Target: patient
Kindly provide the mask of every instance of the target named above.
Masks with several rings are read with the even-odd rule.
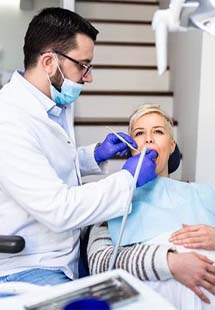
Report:
[[[132,203],[132,212],[128,217],[121,248],[116,261],[116,268],[125,269],[143,280],[151,280],[146,283],[160,293],[179,309],[215,309],[214,295],[215,291],[214,287],[215,281],[215,267],[213,266],[215,245],[215,228],[211,226],[215,224],[215,191],[207,186],[180,182],[168,178],[168,158],[175,148],[175,144],[171,119],[156,106],[143,105],[130,117],[129,132],[137,144],[140,151],[145,144],[148,149],[154,149],[158,154],[156,161],[156,172],[158,176],[155,180],[136,190]],[[88,250],[89,263],[91,274],[107,270],[111,255],[119,233],[121,218],[109,221],[108,228],[105,224],[94,226],[90,235]],[[207,254],[211,259],[199,253],[170,253],[174,248],[168,248],[166,261],[161,250],[164,246],[173,246],[168,242],[172,232],[181,228],[184,223],[191,225],[173,235],[170,240],[183,245],[183,236],[192,241],[184,244],[192,248],[199,244],[202,251],[208,249]],[[181,246],[177,246],[177,252],[191,251]],[[187,235],[186,230],[190,230],[195,236],[194,240]],[[167,275],[168,266],[176,281]],[[204,304],[196,295],[206,302],[211,301],[211,306]]]

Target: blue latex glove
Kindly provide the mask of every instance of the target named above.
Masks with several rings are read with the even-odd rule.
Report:
[[[113,133],[109,133],[106,137],[104,141],[96,148],[95,153],[95,159],[98,164],[104,161],[114,157],[119,152],[121,157],[125,155],[128,151],[129,150],[127,145],[119,140]],[[135,148],[137,148],[137,146],[134,140],[128,135],[124,133],[119,132],[118,134],[121,136]]]
[[[156,164],[154,160],[157,156],[157,152],[153,150],[147,150],[144,159],[139,175],[136,186],[138,187],[142,186],[148,182],[152,180],[157,176],[155,171],[156,167]],[[134,176],[140,155],[141,154],[138,154],[134,156],[129,158],[125,163],[122,169],[124,169],[128,171]]]

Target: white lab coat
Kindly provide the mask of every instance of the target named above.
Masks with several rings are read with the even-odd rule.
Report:
[[[80,175],[92,174],[102,172],[95,161],[93,152],[95,145],[76,150],[73,128],[72,113],[70,108],[67,109],[67,115],[69,135],[55,122],[49,119],[43,105],[26,89],[21,76],[16,72],[9,83],[0,91],[0,234],[18,234],[24,237],[26,241],[26,247],[19,255],[0,254],[0,276],[26,269],[37,267],[42,268],[61,269],[71,278],[77,277],[77,263],[79,252],[80,227],[103,221],[123,214],[133,179],[128,172],[123,170],[95,183],[89,183],[82,186],[77,186]]]

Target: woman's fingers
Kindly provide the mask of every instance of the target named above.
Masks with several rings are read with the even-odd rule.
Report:
[[[173,238],[179,235],[186,233],[197,231],[200,229],[200,225],[183,225],[183,228],[180,229],[174,232],[171,236]]]
[[[189,253],[169,253],[173,255],[168,255],[168,263],[170,270],[174,276],[176,280],[180,282],[191,289],[201,300],[207,303],[210,303],[209,298],[205,294],[203,288],[212,293],[213,294],[215,293],[214,289],[215,281],[215,268],[213,260],[209,259],[207,256],[191,252]]]
[[[198,240],[203,239],[206,237],[204,236],[199,232],[194,232],[192,233],[185,233],[172,239],[174,241],[182,241],[192,239],[194,241],[200,241]]]
[[[192,239],[191,241],[187,241],[183,242],[183,246],[186,248],[195,249],[203,249],[201,248],[207,249],[207,244],[203,242],[192,242]],[[181,243],[174,242],[174,244],[178,244],[178,245]]]
[[[179,230],[172,234],[169,240],[171,242],[176,245],[182,245],[188,248],[192,248],[195,249],[200,248],[210,250],[215,250],[215,227],[209,225],[205,225],[202,224],[198,225],[183,225],[183,228]]]
[[[180,240],[191,237],[196,236],[196,235],[199,236],[201,235],[201,232],[199,232],[199,227],[197,230],[196,225],[194,228],[193,225],[191,229],[191,227],[185,228],[183,228],[177,231],[172,234],[169,240],[172,242],[172,241],[176,240]]]
[[[198,286],[190,287],[190,289],[194,291],[195,294],[199,296],[200,299],[206,303],[210,303],[210,301],[209,299],[201,289],[202,288],[206,289],[208,291],[212,294],[215,295],[215,274],[213,274],[209,272],[207,272],[204,277],[204,279],[200,279],[199,284]]]
[[[202,301],[208,304],[210,304],[210,300],[209,299],[203,292],[200,288],[201,287],[195,286],[192,288],[191,286],[190,288]]]
[[[213,265],[214,263],[214,261],[210,259],[205,255],[199,254],[200,253],[196,253],[194,254],[204,262],[207,263],[207,271],[209,267],[210,268],[210,272],[214,273],[215,275],[215,265]]]
[[[200,247],[206,245],[207,241],[207,238],[205,238],[201,236],[197,237],[193,237],[185,238],[181,240],[176,240],[171,242],[177,245],[182,245],[186,247],[190,247],[188,246],[195,248],[202,248]]]
[[[207,266],[207,271],[214,275],[215,277],[215,266],[213,263],[212,265],[210,264],[208,265]]]
[[[208,284],[207,283],[208,287],[204,287],[208,290],[213,289],[215,288],[215,275],[209,272],[207,272],[207,274],[205,276],[205,280]],[[213,291],[213,294],[215,294],[215,291]]]

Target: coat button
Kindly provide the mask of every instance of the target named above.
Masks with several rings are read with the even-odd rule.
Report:
[[[72,143],[70,142],[72,141],[67,141],[68,144]]]

